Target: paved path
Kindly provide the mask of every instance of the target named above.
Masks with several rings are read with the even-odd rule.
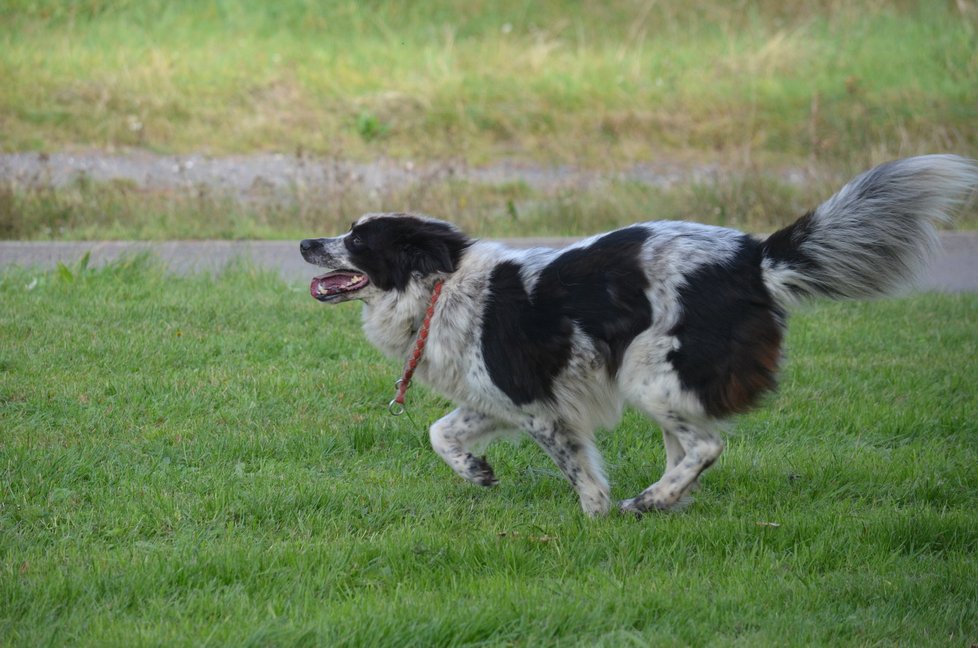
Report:
[[[277,271],[286,280],[292,282],[307,281],[316,271],[299,256],[297,241],[190,241],[168,242],[38,242],[0,241],[0,269],[11,264],[48,270],[60,262],[70,266],[79,261],[86,252],[91,252],[90,266],[95,267],[112,261],[122,256],[145,252],[158,256],[168,268],[175,272],[218,271],[234,259],[243,258],[265,268]],[[947,292],[978,292],[978,232],[946,232],[941,235],[944,252],[932,265],[919,286],[920,290]],[[504,241],[519,248],[541,245],[560,246],[573,242],[573,238],[550,239],[513,239]]]
[[[354,188],[369,193],[385,193],[413,185],[459,180],[488,185],[519,183],[542,191],[589,187],[613,180],[666,188],[678,183],[702,182],[731,171],[718,165],[666,160],[651,161],[606,171],[593,171],[571,165],[544,166],[514,161],[501,161],[481,166],[471,166],[460,160],[429,162],[400,161],[386,158],[366,162],[273,153],[230,156],[186,155],[163,155],[140,150],[130,150],[116,154],[99,151],[46,153],[0,153],[0,178],[20,187],[63,187],[84,178],[96,182],[122,182],[147,189],[195,191],[201,187],[246,200],[270,194],[292,195],[297,191],[330,194]],[[806,181],[809,174],[800,168],[782,168],[770,173],[784,182],[798,184]]]

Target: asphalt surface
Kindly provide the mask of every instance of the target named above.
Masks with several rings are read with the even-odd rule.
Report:
[[[95,267],[129,256],[145,252],[158,257],[171,272],[182,274],[197,272],[218,272],[233,261],[242,260],[278,273],[287,282],[307,282],[317,271],[304,261],[298,252],[298,241],[182,241],[160,242],[44,242],[0,241],[0,269],[13,265],[44,270],[55,268],[59,262],[69,267],[78,263],[86,253],[90,253],[89,267]],[[941,236],[944,253],[934,260],[916,290],[936,292],[978,292],[978,232],[943,232]],[[516,247],[550,246],[558,247],[572,243],[573,238],[539,239],[509,239],[503,241]]]

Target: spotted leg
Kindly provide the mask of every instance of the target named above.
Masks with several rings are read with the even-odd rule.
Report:
[[[586,514],[593,517],[607,514],[611,507],[610,488],[601,466],[602,462],[600,454],[589,435],[580,435],[558,422],[530,418],[522,426],[555,463],[570,482],[579,496],[582,508]]]
[[[621,510],[639,514],[652,510],[670,509],[682,504],[684,495],[694,488],[699,475],[713,464],[723,451],[724,443],[708,422],[701,421],[694,424],[688,421],[676,418],[662,423],[679,444],[685,453],[675,465],[668,468],[660,479],[635,497],[620,503]],[[667,444],[667,463],[669,453]]]
[[[481,486],[492,486],[498,483],[492,468],[485,458],[474,454],[471,448],[484,445],[500,434],[501,430],[496,420],[474,411],[459,407],[434,423],[430,428],[429,433],[432,447],[455,472],[467,480]]]

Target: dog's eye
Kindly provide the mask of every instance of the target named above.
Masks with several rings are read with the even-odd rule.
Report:
[[[347,239],[347,244],[350,249],[361,249],[365,247],[362,237],[357,234],[351,234]]]

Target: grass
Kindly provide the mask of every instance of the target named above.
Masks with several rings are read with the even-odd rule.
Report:
[[[371,159],[381,155],[429,159],[462,158],[475,162],[514,156],[601,166],[609,160],[641,160],[683,152],[713,156],[803,160],[815,158],[857,166],[915,152],[945,150],[974,154],[977,149],[978,8],[973,1],[856,3],[828,0],[812,3],[691,1],[685,3],[589,2],[506,2],[340,3],[229,1],[7,0],[0,11],[0,80],[0,151],[53,150],[75,147],[140,147],[159,151],[229,153],[269,150]]]
[[[850,178],[836,174],[812,174],[803,183],[789,182],[758,168],[723,171],[663,188],[626,180],[605,180],[584,186],[569,184],[554,188],[535,188],[524,182],[492,184],[455,179],[421,179],[406,186],[369,191],[351,182],[319,187],[296,184],[269,195],[247,200],[203,186],[191,191],[146,189],[127,182],[94,182],[83,176],[64,187],[37,186],[27,187],[0,186],[0,238],[38,240],[293,239],[344,231],[360,214],[379,211],[407,211],[447,218],[473,235],[482,237],[553,236],[584,236],[642,221],[668,219],[704,222],[755,232],[770,232],[786,225],[833,194]],[[978,201],[973,200],[955,217],[954,228],[966,229],[978,227]]]
[[[231,0],[214,1],[6,0],[0,10],[0,151],[126,150],[221,155],[273,152],[324,160],[391,160],[435,164],[435,174],[415,173],[411,186],[367,190],[339,179],[239,201],[204,185],[187,190],[155,190],[130,182],[99,183],[83,175],[66,188],[0,178],[0,238],[51,239],[293,238],[335,230],[367,210],[409,210],[449,218],[481,236],[580,235],[652,218],[683,218],[767,232],[792,220],[868,166],[897,157],[942,150],[978,158],[978,7],[974,0],[853,3],[836,0],[802,3],[695,0],[683,3],[522,1],[394,3]],[[614,173],[638,164],[718,167],[716,176],[691,178],[664,189],[624,182],[543,190],[524,183],[478,184],[439,174],[438,168],[514,161]],[[784,181],[786,168],[806,173],[802,183]],[[958,224],[974,228],[978,213],[971,208]]]
[[[790,222],[841,187],[844,181],[815,180],[809,185],[790,185],[759,171],[721,175],[667,187],[658,187],[627,181],[605,181],[589,187],[534,188],[523,182],[495,184],[452,179],[422,179],[407,186],[368,191],[355,184],[315,187],[296,184],[269,196],[251,200],[203,187],[193,191],[143,189],[129,182],[93,182],[82,176],[68,186],[0,187],[0,237],[13,239],[126,240],[207,239],[296,239],[315,233],[342,231],[361,213],[380,211],[408,211],[437,215],[450,220],[477,236],[586,235],[639,221],[670,218],[700,221],[759,231],[771,231]],[[978,209],[968,209],[956,223],[960,226],[978,222]]]
[[[384,409],[399,367],[382,359],[361,340],[355,306],[322,307],[297,287],[243,266],[212,276],[173,277],[139,258],[98,269],[74,267],[47,274],[13,269],[0,275],[0,472],[0,643],[11,645],[755,645],[969,645],[978,641],[978,441],[977,297],[927,295],[868,304],[824,304],[803,309],[792,321],[782,388],[763,410],[739,420],[722,460],[708,474],[697,502],[683,514],[587,520],[557,471],[532,444],[492,446],[489,452],[502,484],[491,491],[461,483],[428,448],[424,426],[450,405],[418,385],[409,395],[414,420],[390,418]],[[632,496],[654,479],[664,459],[658,432],[630,413],[617,431],[601,438],[616,497]]]
[[[409,394],[413,420],[390,418],[384,410],[398,370],[362,342],[356,307],[324,308],[298,287],[244,266],[213,276],[173,277],[138,257],[103,269],[6,270],[0,281],[0,645],[876,645],[968,645],[978,642],[978,438],[977,297],[929,295],[870,304],[829,304],[805,309],[793,319],[782,389],[763,410],[741,419],[693,507],[681,514],[588,521],[554,466],[531,444],[493,446],[489,452],[502,484],[489,492],[460,482],[429,450],[424,427],[451,406],[419,385]],[[547,191],[524,183],[480,184],[449,178],[371,194],[352,186],[290,189],[271,200],[240,201],[202,188],[180,193],[81,178],[59,189],[0,181],[0,238],[296,238],[338,230],[364,210],[405,209],[451,218],[477,235],[584,234],[648,218],[688,218],[760,231],[777,228],[826,197],[852,174],[883,159],[939,150],[978,157],[978,9],[973,1],[874,3],[693,0],[685,3],[481,2],[373,3],[7,0],[0,7],[0,151],[126,150],[223,155],[270,151],[347,160],[402,159],[475,165],[513,159],[614,172],[637,162],[720,163],[721,174],[663,189],[624,182]],[[632,496],[654,479],[665,458],[656,430],[632,413],[601,442],[617,497]],[[812,180],[799,186],[777,178],[783,167],[808,169]],[[959,223],[974,226],[973,208]]]

